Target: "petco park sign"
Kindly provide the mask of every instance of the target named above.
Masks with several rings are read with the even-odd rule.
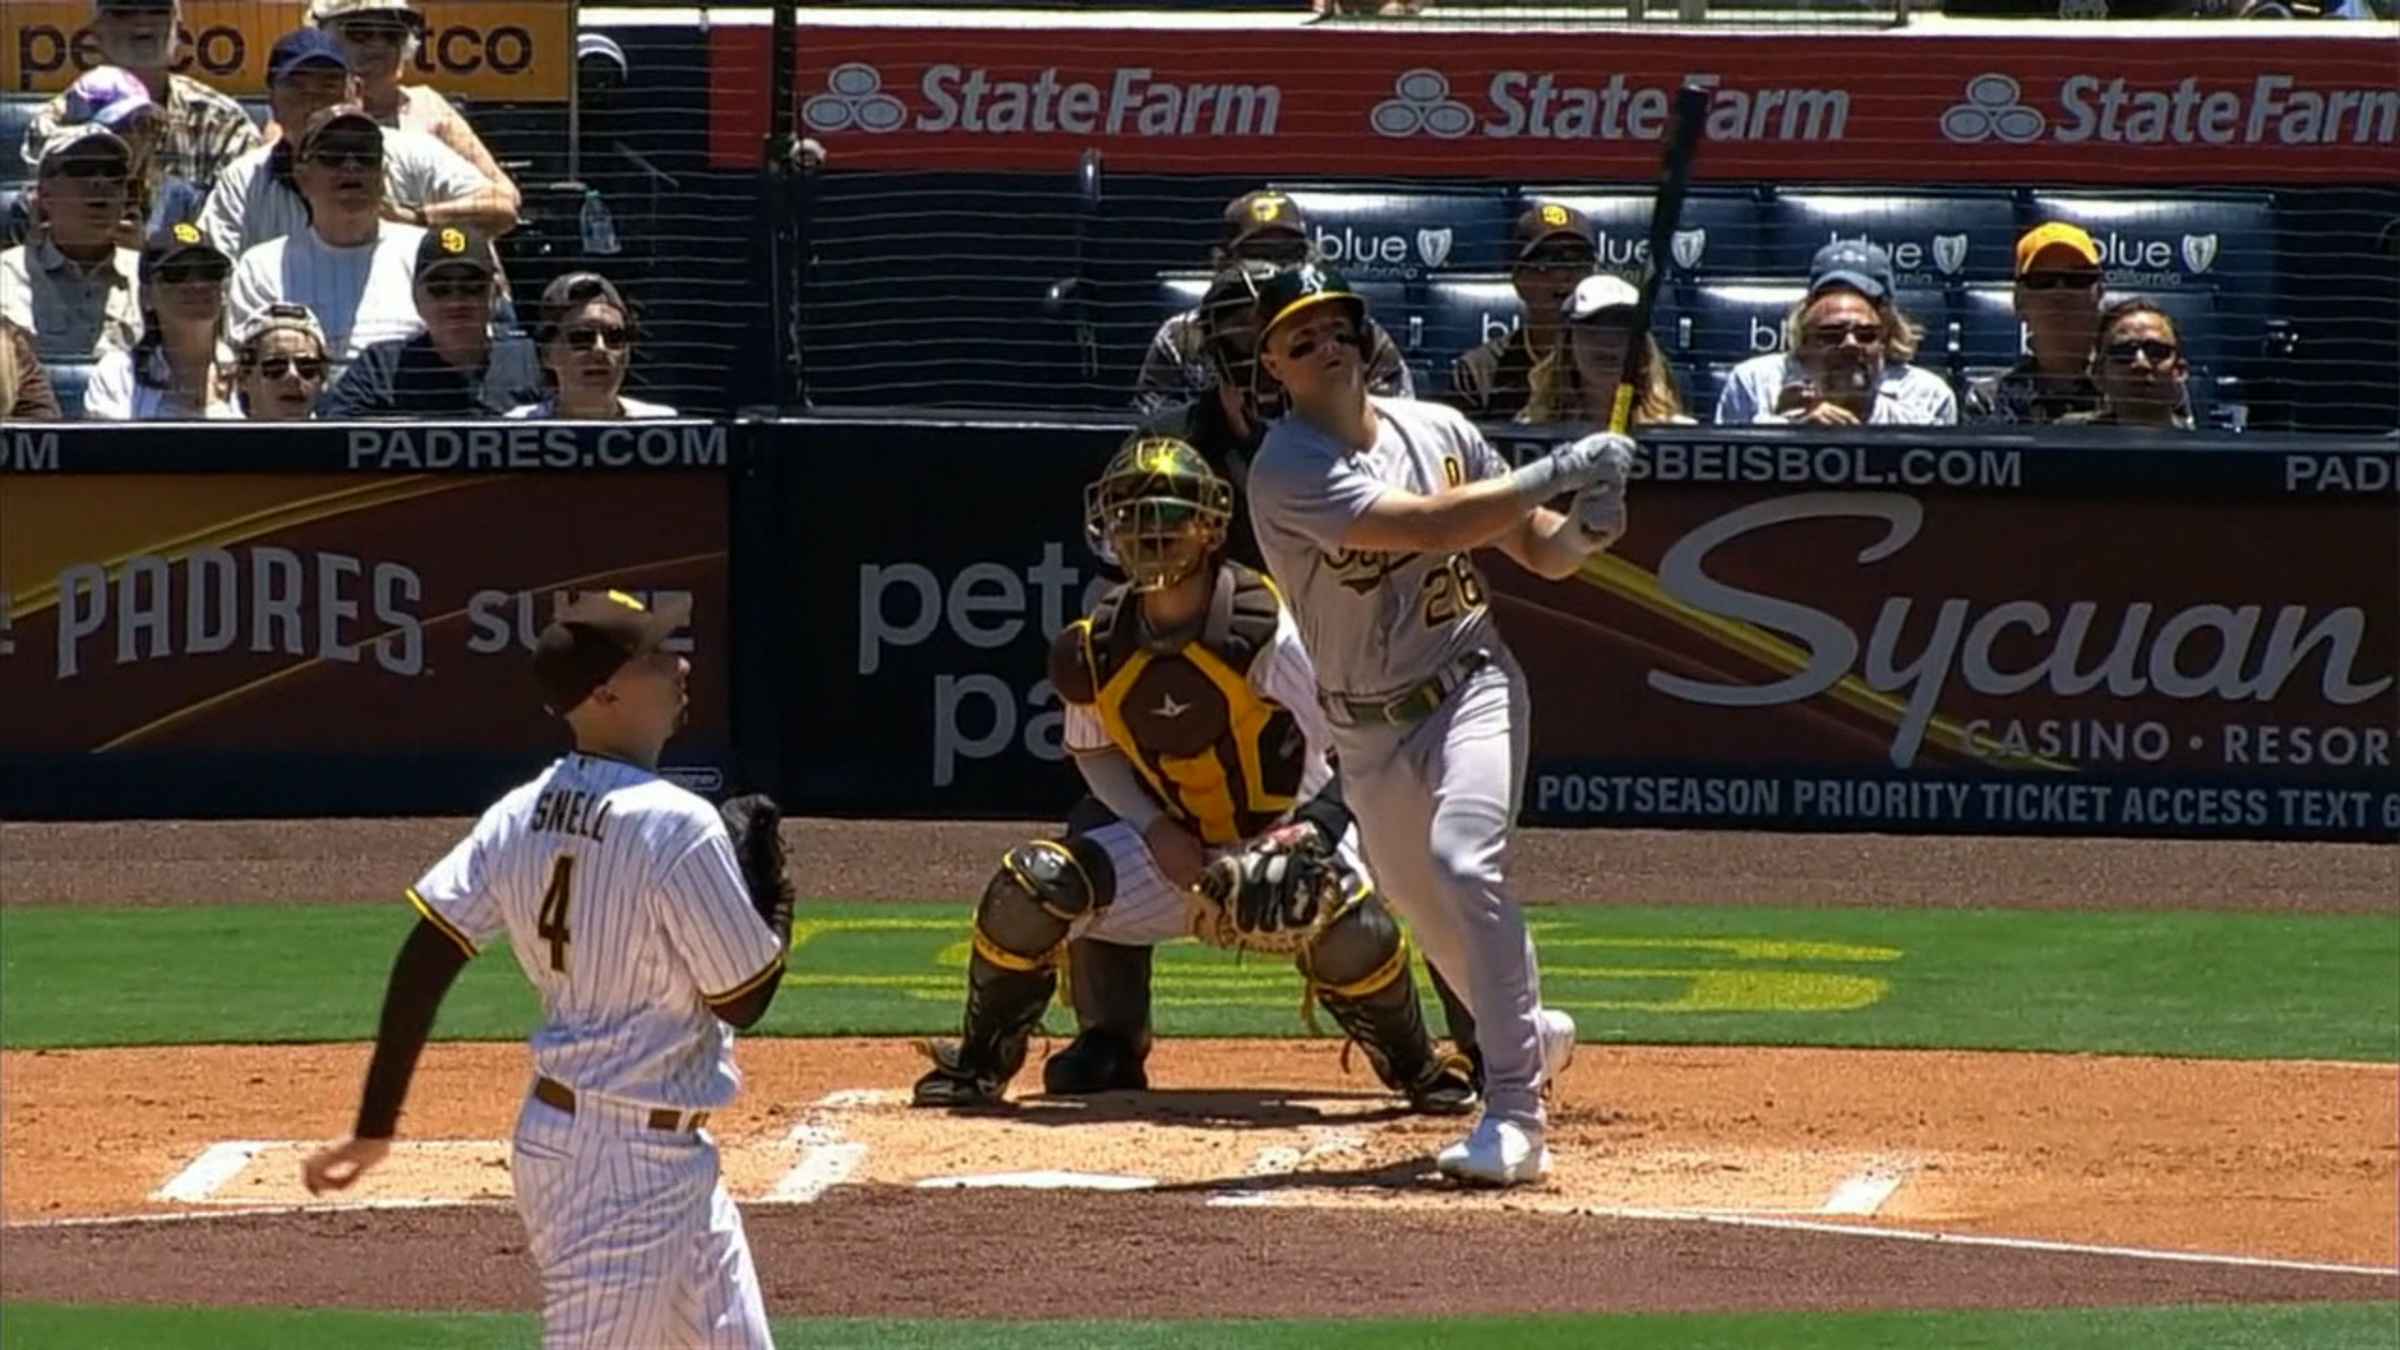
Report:
[[[844,168],[1063,171],[1092,149],[1119,170],[1265,175],[1318,173],[1648,181],[1678,85],[1690,80],[1711,90],[1699,174],[1707,178],[1858,182],[1968,181],[2180,185],[2400,180],[2400,104],[2388,40],[2328,35],[2118,39],[2104,36],[1976,38],[1902,34],[1660,35],[1333,30],[1277,24],[1254,28],[802,27],[798,40],[799,119]],[[712,31],[712,153],[723,168],[755,166],[767,131],[768,30],[732,26]]]

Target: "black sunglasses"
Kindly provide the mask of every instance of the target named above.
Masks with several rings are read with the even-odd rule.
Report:
[[[629,330],[622,326],[608,325],[570,327],[560,335],[571,350],[580,351],[593,350],[605,342],[608,347],[619,352],[628,350]]]
[[[181,285],[194,283],[221,284],[228,278],[231,269],[228,264],[213,259],[194,262],[173,262],[162,265],[155,273],[155,282],[166,285]]]
[[[1879,324],[1830,323],[1810,326],[1807,331],[1807,337],[1813,343],[1828,347],[1840,346],[1847,340],[1854,340],[1861,346],[1875,346],[1881,342],[1885,333]]]
[[[423,282],[423,288],[429,297],[438,300],[460,300],[484,298],[490,294],[491,283],[484,279],[444,279]]]
[[[2154,365],[2165,365],[2178,355],[2178,349],[2174,344],[2158,339],[2114,341],[2105,348],[2108,359],[2115,364],[2131,365],[2137,355],[2145,357]]]
[[[383,160],[382,150],[360,146],[330,145],[311,151],[307,157],[309,161],[333,169],[379,169]]]
[[[1538,251],[1521,260],[1517,266],[1530,270],[1561,270],[1570,269],[1587,270],[1595,266],[1596,256],[1588,250],[1567,249]]]
[[[2097,287],[2102,278],[2098,271],[2049,271],[2029,274],[2019,278],[2018,285],[2028,290],[2035,291],[2068,289],[2079,290]]]
[[[304,381],[314,382],[323,380],[328,363],[320,358],[299,357],[277,355],[263,358],[257,362],[257,369],[267,379],[281,379],[296,371]]]

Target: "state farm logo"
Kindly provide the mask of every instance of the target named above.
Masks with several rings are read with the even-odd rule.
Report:
[[[907,117],[905,106],[896,98],[881,91],[882,76],[874,66],[862,63],[845,63],[828,71],[827,92],[812,97],[803,104],[802,117],[807,126],[821,132],[838,132],[853,129],[877,135],[901,128]]]
[[[2200,76],[2186,75],[2168,84],[2146,88],[2121,76],[2077,74],[2057,82],[2047,113],[2030,102],[2016,77],[1988,71],[1966,82],[1964,102],[1950,106],[1937,120],[1942,135],[1953,142],[2028,144],[2040,141],[2134,145],[2391,145],[2400,139],[2400,96],[2389,85],[2356,87],[2304,86],[2296,76],[2260,73],[2244,84],[2210,87]]]
[[[1412,279],[1447,262],[1455,246],[1455,230],[1451,227],[1416,229],[1412,235],[1406,230],[1383,233],[1347,226],[1311,226],[1309,237],[1315,257],[1337,267],[1355,279]]]
[[[2018,145],[2040,139],[2047,123],[2041,113],[2021,102],[2021,88],[2017,80],[2004,74],[1986,73],[1967,81],[1965,103],[1954,105],[1942,114],[1939,127],[1946,138],[1963,143],[1975,143],[1994,138]]]
[[[1475,128],[1475,113],[1464,103],[1452,98],[1448,79],[1442,72],[1429,68],[1415,68],[1399,74],[1394,83],[1395,96],[1376,105],[1370,115],[1370,124],[1379,135],[1400,138],[1423,132],[1442,139],[1460,138]]]

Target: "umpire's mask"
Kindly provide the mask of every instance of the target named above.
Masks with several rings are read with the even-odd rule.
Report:
[[[1232,488],[1191,444],[1169,436],[1135,437],[1123,445],[1085,493],[1086,538],[1097,555],[1121,569],[1137,591],[1163,590],[1185,579],[1206,565],[1223,546],[1232,512]]]

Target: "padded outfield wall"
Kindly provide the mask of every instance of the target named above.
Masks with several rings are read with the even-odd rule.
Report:
[[[801,814],[1020,818],[1061,814],[1077,793],[1042,653],[1108,579],[1081,541],[1080,484],[1127,428],[1121,420],[822,418],[770,422],[257,428],[64,427],[0,432],[0,813],[15,818],[467,813],[560,746],[538,714],[522,656],[561,591],[595,586],[693,595],[694,718],[667,767],[699,790],[772,786]],[[2392,744],[2400,703],[2400,456],[2386,445],[2320,438],[1788,435],[1689,428],[1647,440],[1628,540],[1573,582],[1546,585],[1495,557],[1483,563],[1494,606],[1533,679],[1536,734],[1524,808],[1533,823],[2374,840],[2400,838],[2400,785]],[[1544,445],[1530,432],[1502,443],[1520,458]]]

